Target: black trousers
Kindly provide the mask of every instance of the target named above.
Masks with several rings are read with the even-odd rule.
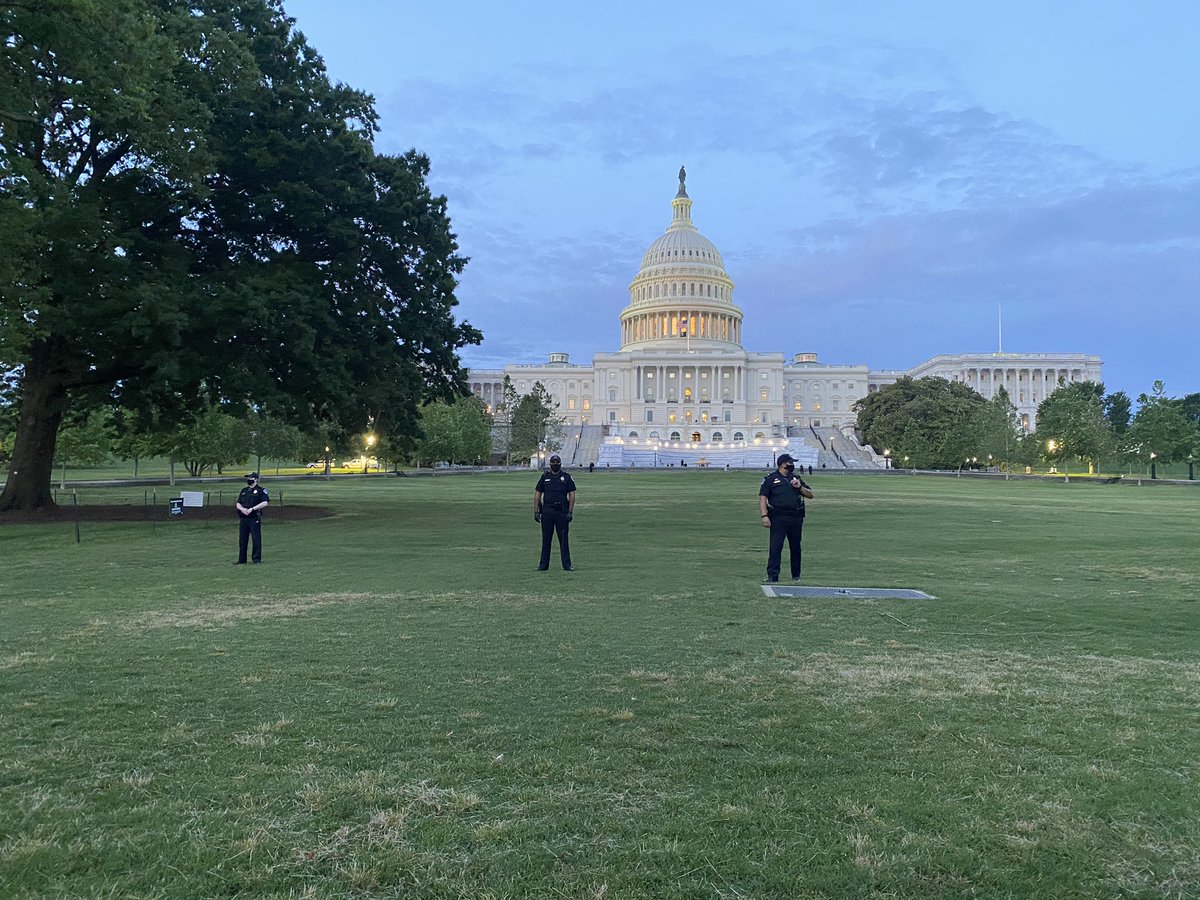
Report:
[[[569,524],[566,518],[566,512],[543,509],[541,521],[542,535],[542,544],[539,565],[544,568],[548,567],[549,563],[553,538],[557,534],[560,551],[561,562],[564,569],[572,567],[569,545]]]
[[[804,518],[802,514],[775,510],[769,513],[770,527],[770,538],[767,571],[768,579],[778,579],[780,574],[782,550],[785,539],[789,546],[791,569],[791,575],[794,580],[801,576],[801,548],[802,530]]]
[[[253,563],[260,563],[262,556],[261,521],[256,515],[240,517],[239,546],[238,563],[245,563],[247,559],[247,549],[248,543],[252,538],[253,544],[252,557]]]

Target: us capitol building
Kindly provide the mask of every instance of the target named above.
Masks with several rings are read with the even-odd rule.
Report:
[[[768,468],[785,448],[804,466],[865,467],[889,465],[882,452],[857,444],[853,403],[902,377],[936,376],[966,384],[990,399],[1002,385],[1015,405],[1021,428],[1032,431],[1037,405],[1062,383],[1101,380],[1101,359],[1096,355],[1073,353],[963,353],[938,355],[904,371],[870,369],[867,365],[834,365],[818,362],[816,353],[749,352],[741,347],[743,312],[733,301],[734,284],[725,269],[720,252],[694,225],[682,167],[669,226],[649,247],[629,288],[629,302],[620,315],[620,349],[595,355],[589,365],[573,364],[565,353],[550,353],[547,363],[468,371],[469,389],[493,410],[501,403],[505,375],[522,396],[541,381],[566,424],[561,438],[563,461],[570,465],[633,466],[702,465]]]

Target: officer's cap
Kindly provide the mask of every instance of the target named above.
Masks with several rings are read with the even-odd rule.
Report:
[[[788,463],[794,463],[795,461],[793,457],[786,453],[782,453],[777,458],[777,465]]]
[[[247,480],[259,480],[259,473],[255,472],[251,472],[245,476]]]
[[[555,462],[561,462],[560,455],[555,454],[550,457],[549,461],[552,463]]]

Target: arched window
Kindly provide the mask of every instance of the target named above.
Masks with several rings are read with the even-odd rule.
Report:
[[[669,439],[675,441],[680,440],[680,433],[677,431],[672,431],[670,434]]]
[[[631,430],[628,435],[629,438],[636,438],[639,436],[637,431],[635,430]]]
[[[698,432],[693,432],[691,436],[692,442],[697,442],[697,443],[701,441],[701,434]]]
[[[722,432],[718,431],[713,433],[712,439],[715,441],[722,441],[723,437]]]
[[[766,437],[765,433],[761,432],[756,432],[755,437],[757,439],[762,439]]]
[[[738,431],[733,433],[733,441],[740,441],[744,440],[744,435],[742,432]]]
[[[655,439],[656,440],[660,438],[660,434],[656,431],[653,431],[647,436],[651,439]]]

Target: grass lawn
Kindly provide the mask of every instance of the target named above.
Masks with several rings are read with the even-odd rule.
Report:
[[[1200,561],[1196,490],[941,478],[817,476],[804,536],[807,584],[916,587],[936,601],[785,600],[762,597],[767,534],[758,521],[756,474],[695,471],[575,474],[580,496],[571,536],[577,572],[535,572],[539,533],[530,516],[534,473],[285,484],[287,503],[328,505],[340,514],[320,521],[264,523],[265,565],[235,567],[237,523],[83,524],[78,545],[71,525],[0,528],[0,897],[401,897],[494,898],[1200,897],[1200,715]]]

